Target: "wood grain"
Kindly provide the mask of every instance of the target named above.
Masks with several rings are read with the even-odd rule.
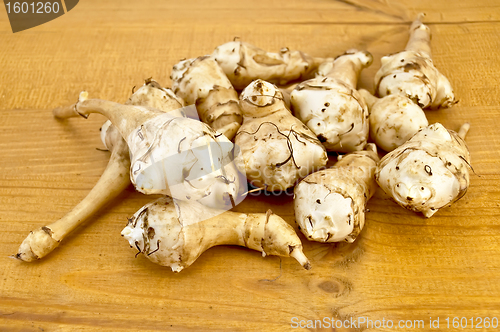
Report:
[[[81,1],[72,11],[44,25],[13,35],[5,12],[0,9],[0,242],[0,331],[289,331],[293,320],[307,320],[368,318],[372,320],[424,320],[425,328],[340,328],[336,331],[466,331],[445,327],[446,317],[500,317],[500,134],[497,128],[500,118],[499,56],[500,4],[492,0],[467,0],[451,3],[443,0],[405,1],[346,0],[340,1],[261,0],[244,2],[187,0],[182,2],[162,1],[91,1]],[[77,118],[61,121],[53,119],[50,109],[74,102],[83,88],[93,97],[124,102],[134,86],[151,76],[168,86],[170,69],[180,58],[202,55],[236,36],[271,51],[287,46],[318,56],[335,56],[352,47],[369,50],[375,57],[374,64],[362,73],[360,87],[373,89],[372,77],[380,65],[380,56],[400,50],[406,43],[408,23],[422,11],[433,32],[432,49],[436,66],[450,78],[460,103],[451,109],[427,112],[430,122],[440,122],[454,130],[467,120],[472,124],[467,140],[471,152],[474,171],[466,197],[428,219],[400,208],[379,190],[369,203],[366,226],[355,244],[324,245],[303,240],[306,254],[314,266],[309,272],[290,259],[262,258],[258,252],[236,247],[217,247],[206,252],[192,266],[177,275],[138,256],[119,235],[128,217],[152,199],[129,189],[67,239],[47,258],[29,265],[10,258],[30,230],[61,218],[89,192],[106,166],[110,153],[95,150],[101,146],[98,131],[105,118],[94,114],[87,120]],[[237,211],[264,212],[269,208],[294,225],[292,196],[255,195],[236,207]],[[440,318],[440,328],[430,329],[428,317]]]

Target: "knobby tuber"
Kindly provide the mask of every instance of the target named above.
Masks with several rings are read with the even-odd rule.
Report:
[[[269,191],[282,191],[294,186],[299,179],[306,176],[319,167],[326,165],[327,157],[325,149],[315,135],[286,108],[281,91],[274,84],[261,80],[255,80],[240,94],[240,102],[244,117],[243,122],[235,138],[235,143],[241,150],[247,178],[255,187],[264,187]]]
[[[358,77],[362,69],[370,65],[373,59],[370,53],[363,51],[350,50],[333,61],[324,62],[319,68],[315,78],[299,83],[291,93],[290,97],[293,113],[310,128],[329,151],[346,152],[358,151],[363,149],[368,139],[369,131],[368,109],[363,99],[356,89]]]
[[[369,109],[370,137],[379,147],[388,152],[393,150],[405,142],[420,130],[428,126],[429,124],[424,111],[408,97],[401,95],[389,95],[382,98],[378,98],[372,95],[367,90],[361,89],[359,91],[366,103]]]
[[[220,65],[235,88],[241,91],[254,80],[261,79],[276,84],[283,85],[295,80],[303,79],[316,70],[317,68],[326,59],[320,58],[314,58],[300,51],[291,51],[286,46],[277,53],[268,52],[251,44],[237,40],[223,44],[217,47],[212,54],[215,59]]]
[[[206,123],[215,130],[220,132],[226,136],[230,140],[233,138],[241,124],[242,118],[241,112],[238,101],[238,94],[217,62],[211,56],[204,56],[193,59],[183,60],[174,66],[170,77],[172,80],[172,88],[176,94],[184,99],[187,104],[195,104],[201,120]]]
[[[432,61],[430,44],[431,36],[431,32],[429,27],[422,23],[423,14],[420,14],[410,27],[410,37],[408,42],[404,51],[394,54],[382,57],[381,62],[381,67],[375,75],[375,90],[378,95],[383,96],[394,94],[400,94],[406,96],[412,100],[422,108],[445,108],[450,107],[456,103],[452,87],[448,79],[441,73],[437,70]]]
[[[303,179],[294,189],[294,197],[295,217],[300,229],[308,239],[320,242],[337,242],[342,241],[353,242],[364,227],[366,204],[375,192],[377,186],[374,176],[377,164],[379,160],[376,147],[373,143],[368,143],[363,151],[357,151],[339,157],[338,161],[333,167],[315,172]]]
[[[122,232],[122,236],[129,241],[130,246],[136,249],[154,263],[169,267],[176,273],[191,265],[205,250],[218,245],[238,245],[262,252],[262,256],[271,255],[276,255],[295,258],[305,269],[310,269],[310,263],[302,251],[302,244],[292,226],[281,218],[271,213],[246,214],[227,211],[214,211],[196,202],[192,202],[173,200],[168,197],[163,197],[146,205],[136,212]],[[204,216],[203,220],[199,220],[199,216]]]
[[[464,139],[469,127],[468,123],[464,124],[458,133],[447,129],[439,123],[435,123],[419,131],[405,143],[382,158],[379,164],[376,174],[376,179],[380,187],[401,206],[413,211],[423,213],[425,217],[429,218],[441,208],[450,205],[465,195],[469,182],[470,155]]]

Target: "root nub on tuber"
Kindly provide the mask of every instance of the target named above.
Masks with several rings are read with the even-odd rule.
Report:
[[[122,236],[129,241],[130,246],[137,249],[153,262],[161,265],[170,267],[174,272],[179,272],[192,264],[205,250],[218,245],[238,245],[262,252],[262,256],[271,255],[276,255],[295,258],[305,269],[310,269],[310,263],[302,251],[302,244],[294,230],[287,222],[272,213],[248,214],[225,211],[215,211],[196,202],[176,201],[166,196],[146,205],[136,212],[122,232]],[[203,220],[199,220],[199,216],[203,216]]]
[[[412,100],[422,108],[429,108],[433,109],[450,107],[456,103],[452,87],[448,79],[441,73],[437,70],[432,61],[430,44],[431,36],[430,28],[421,22],[423,14],[420,14],[410,27],[410,38],[404,51],[394,54],[382,57],[381,62],[381,67],[375,75],[375,90],[378,95],[383,96],[394,94],[400,94],[406,96]]]
[[[300,229],[308,239],[320,242],[337,242],[342,241],[353,242],[364,227],[366,204],[373,195],[377,186],[374,177],[377,164],[379,160],[376,147],[373,143],[368,143],[364,151],[357,151],[339,157],[339,161],[332,167],[311,174],[305,178],[295,187],[294,196],[295,217]]]
[[[371,54],[364,51],[351,50],[332,61],[327,61],[320,66],[316,78],[299,83],[291,93],[290,97],[293,113],[313,131],[328,151],[349,152],[362,150],[367,142],[369,129],[368,108],[356,89],[358,77],[362,69],[370,65],[373,59]]]
[[[281,91],[274,84],[261,80],[255,80],[240,94],[240,102],[244,117],[243,122],[235,138],[235,143],[241,150],[247,178],[255,187],[264,187],[269,191],[283,191],[294,186],[298,180],[306,176],[318,168],[325,165],[328,159],[325,149],[313,133],[286,108]]]
[[[193,59],[183,60],[174,66],[170,77],[172,80],[172,88],[176,94],[184,99],[187,104],[195,104],[201,120],[215,130],[223,134],[230,140],[233,138],[241,124],[242,116],[238,101],[238,95],[220,66],[211,56],[203,56]]]
[[[440,209],[453,203],[464,196],[469,185],[470,154],[464,140],[469,127],[468,123],[464,124],[458,133],[447,129],[439,123],[435,123],[421,130],[405,143],[382,158],[379,164],[376,174],[376,179],[380,187],[401,206],[413,211],[423,213],[425,217],[429,218]]]
[[[282,85],[292,81],[306,78],[310,73],[314,72],[321,63],[326,60],[322,58],[314,58],[300,51],[292,51],[285,47],[281,49],[279,53],[272,53],[245,42],[235,40],[224,44],[217,47],[212,54],[214,58],[220,65],[235,88],[239,90],[243,89],[253,81],[259,79],[272,83]]]

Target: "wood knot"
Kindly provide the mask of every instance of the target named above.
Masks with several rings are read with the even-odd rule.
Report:
[[[342,287],[338,282],[334,281],[324,281],[317,285],[321,290],[322,290],[328,293],[340,293]]]

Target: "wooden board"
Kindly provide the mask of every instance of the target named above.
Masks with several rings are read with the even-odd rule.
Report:
[[[287,331],[316,319],[323,322],[308,330],[329,331],[326,322],[354,319],[358,326],[345,325],[336,331],[392,330],[407,331],[466,331],[471,327],[471,318],[500,317],[500,135],[497,127],[500,120],[499,56],[500,4],[492,0],[375,1],[371,0],[328,1],[250,1],[244,2],[187,0],[182,2],[81,0],[73,10],[50,23],[13,35],[4,10],[0,9],[0,236],[0,331]],[[29,264],[10,258],[30,230],[60,219],[89,192],[106,166],[110,154],[96,149],[101,147],[98,131],[105,118],[94,114],[88,119],[54,120],[50,109],[74,102],[82,89],[89,90],[89,96],[121,102],[127,99],[133,87],[151,76],[168,86],[171,66],[181,59],[210,53],[217,45],[237,37],[271,51],[286,46],[318,56],[335,56],[350,48],[368,49],[375,56],[374,64],[362,73],[360,87],[373,89],[372,77],[380,65],[380,57],[404,48],[410,21],[422,10],[433,32],[432,49],[436,66],[450,78],[460,103],[451,109],[427,112],[430,122],[439,122],[454,130],[467,120],[472,124],[467,140],[475,173],[471,177],[471,185],[465,197],[428,220],[399,207],[379,190],[369,204],[365,230],[354,244],[326,245],[302,241],[314,268],[306,272],[292,259],[262,258],[258,252],[236,247],[217,247],[206,252],[192,266],[177,275],[138,256],[119,235],[128,217],[152,199],[130,189],[65,240],[52,254],[41,261]],[[253,196],[236,207],[237,211],[264,212],[269,208],[294,225],[292,196]],[[374,322],[393,321],[394,328],[378,328],[358,324],[364,317]],[[453,317],[467,317],[468,328],[453,329]],[[423,319],[424,326],[397,328],[400,320],[406,325]],[[439,328],[431,328],[430,319],[440,319]]]

